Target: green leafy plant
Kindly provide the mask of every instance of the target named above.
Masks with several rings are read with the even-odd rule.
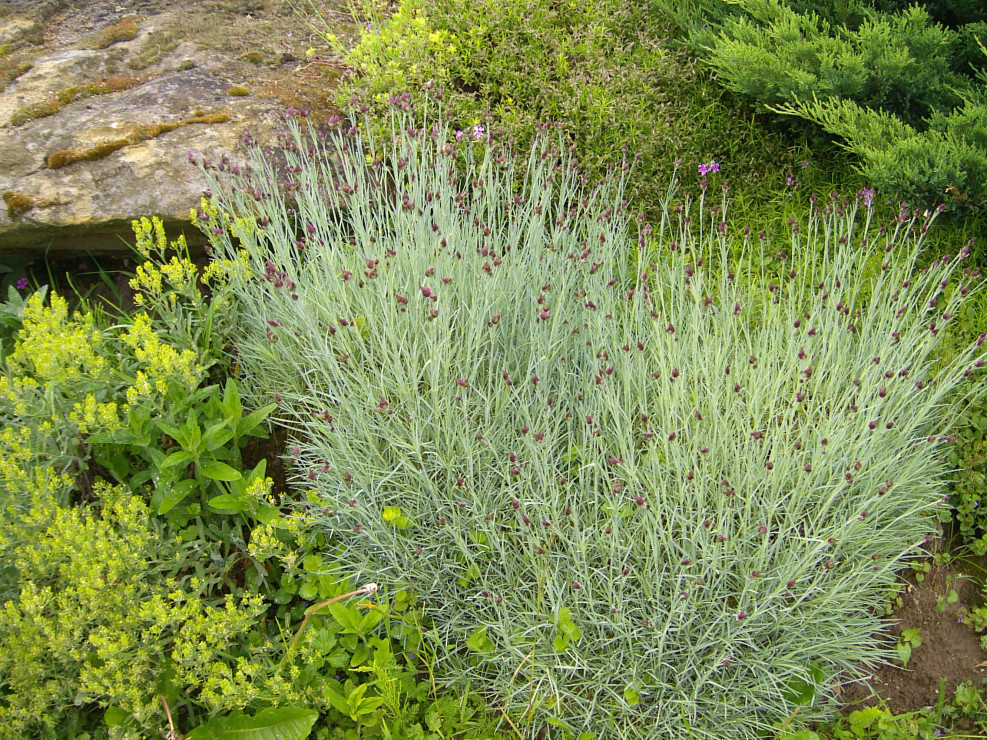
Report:
[[[215,738],[237,738],[237,740],[303,740],[308,737],[314,724],[318,717],[318,713],[308,709],[282,707],[265,709],[254,716],[248,716],[239,711],[224,717],[215,719],[192,730],[188,736],[188,740],[211,740]]]
[[[944,594],[938,594],[937,599],[936,610],[941,613],[945,611],[946,607],[957,603],[959,599],[958,592],[952,587],[954,576],[947,576],[946,585],[947,592]]]
[[[907,213],[880,229],[870,223],[872,192],[819,205],[807,221],[790,226],[788,254],[774,272],[760,258],[761,242],[729,228],[726,201],[707,193],[719,175],[707,164],[693,198],[668,188],[661,222],[635,230],[619,176],[592,188],[574,170],[563,141],[547,135],[519,165],[486,136],[457,138],[434,111],[396,114],[388,141],[353,120],[320,136],[292,117],[282,153],[292,176],[281,184],[270,157],[257,148],[241,175],[209,170],[216,209],[208,232],[214,252],[231,260],[229,282],[242,322],[234,341],[254,404],[281,399],[275,416],[296,432],[292,455],[307,521],[327,536],[343,568],[408,591],[426,606],[442,683],[481,686],[518,726],[533,731],[550,719],[579,732],[608,732],[619,737],[760,736],[799,709],[792,731],[826,714],[835,681],[851,680],[894,653],[874,638],[883,623],[860,605],[876,602],[936,528],[934,513],[943,503],[947,423],[963,401],[962,378],[983,366],[979,341],[943,361],[935,347],[976,283],[962,266],[970,251],[915,269],[932,216]],[[777,689],[811,684],[811,702],[803,707]],[[393,526],[397,508],[408,526]]]
[[[899,640],[895,647],[903,668],[906,668],[912,654],[912,651],[923,644],[923,638],[921,637],[919,628],[912,628],[903,630]]]

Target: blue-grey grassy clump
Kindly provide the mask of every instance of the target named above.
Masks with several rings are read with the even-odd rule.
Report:
[[[931,533],[943,495],[942,441],[962,398],[956,388],[982,364],[981,340],[946,362],[937,359],[936,347],[976,280],[963,266],[967,248],[921,272],[914,268],[931,215],[905,213],[885,228],[870,224],[870,193],[817,204],[805,222],[792,225],[790,256],[777,276],[763,272],[758,237],[729,228],[726,197],[710,199],[725,174],[708,168],[695,199],[681,193],[673,176],[659,225],[640,224],[623,201],[623,172],[596,186],[580,176],[550,131],[519,161],[478,127],[452,135],[440,118],[412,111],[394,116],[391,141],[373,140],[352,121],[315,133],[293,118],[281,146],[287,168],[256,147],[248,170],[212,171],[213,215],[205,214],[213,248],[232,260],[230,282],[240,306],[236,353],[258,403],[279,400],[282,422],[292,429],[301,516],[330,535],[341,572],[413,592],[439,648],[436,675],[446,683],[481,691],[520,728],[553,719],[580,732],[619,738],[758,738],[826,716],[837,684],[860,677],[891,655],[871,608]]]

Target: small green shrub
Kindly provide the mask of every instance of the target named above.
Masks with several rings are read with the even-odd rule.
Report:
[[[596,0],[586,3],[477,4],[461,0],[401,0],[389,17],[369,12],[356,46],[344,50],[335,38],[329,39],[358,75],[342,80],[336,100],[341,109],[351,103],[368,106],[380,115],[379,128],[388,132],[387,100],[406,91],[420,98],[428,87],[444,90],[444,107],[454,128],[468,131],[478,124],[502,141],[514,141],[521,152],[526,151],[540,125],[549,121],[561,124],[581,166],[595,182],[626,146],[641,156],[628,182],[628,195],[652,216],[661,210],[655,182],[663,182],[677,158],[701,162],[712,156],[731,165],[732,186],[757,194],[765,183],[784,183],[784,176],[778,177],[778,163],[791,160],[787,142],[753,123],[749,110],[723,99],[714,82],[683,55],[670,47],[663,27],[644,4],[619,0]]]
[[[87,47],[93,49],[104,49],[113,44],[132,40],[136,37],[139,30],[138,23],[132,18],[126,17],[103,29],[88,40]]]
[[[689,32],[691,45],[709,62],[723,86],[757,105],[759,110],[783,114],[799,134],[813,136],[819,146],[832,137],[854,154],[862,175],[885,196],[931,207],[946,201],[954,211],[980,211],[987,188],[987,150],[982,122],[985,114],[986,57],[976,34],[983,24],[982,11],[952,13],[941,3],[930,3],[930,8],[891,1],[870,7],[860,2],[805,3],[797,0],[747,0],[733,5],[703,0],[677,5],[658,0],[652,4],[664,10]]]
[[[965,374],[982,366],[981,338],[945,362],[935,352],[975,280],[961,269],[969,249],[919,272],[915,267],[932,216],[904,213],[889,228],[870,225],[872,191],[818,204],[808,221],[790,225],[790,254],[774,274],[759,258],[763,245],[727,226],[726,200],[712,199],[718,165],[704,164],[696,200],[669,187],[660,224],[634,233],[620,177],[593,187],[571,167],[564,137],[545,136],[520,166],[480,130],[454,137],[438,112],[395,116],[390,142],[351,121],[322,136],[290,119],[284,176],[258,147],[246,172],[210,171],[216,211],[205,224],[215,252],[231,260],[230,285],[238,300],[237,352],[255,403],[280,402],[277,414],[298,435],[292,452],[306,520],[326,535],[343,568],[406,591],[428,610],[441,682],[478,688],[530,734],[544,723],[616,737],[762,737],[790,717],[795,729],[826,714],[835,684],[857,678],[894,652],[875,638],[883,622],[870,611],[932,532],[945,489],[942,448]]]

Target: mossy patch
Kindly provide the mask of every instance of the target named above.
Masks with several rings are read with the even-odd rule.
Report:
[[[247,96],[250,94],[249,90],[246,86],[242,85],[236,85],[227,89],[227,94],[230,96]]]
[[[136,38],[139,28],[136,22],[133,18],[128,17],[120,20],[108,27],[104,29],[88,40],[86,46],[91,49],[103,49],[115,43],[132,40]]]
[[[17,109],[12,113],[10,121],[10,126],[18,126],[35,119],[53,115],[62,109],[65,105],[56,98],[51,99],[28,105]]]
[[[113,75],[104,79],[70,87],[58,91],[49,99],[16,109],[11,116],[10,126],[18,126],[32,120],[56,114],[65,106],[77,100],[126,90],[135,87],[144,81],[140,78],[128,75]]]
[[[30,70],[33,65],[28,61],[0,58],[0,91],[4,90],[6,86]]]
[[[7,208],[8,215],[12,220],[31,210],[34,206],[34,199],[30,196],[24,193],[16,191],[5,191],[2,195],[5,204]]]
[[[142,49],[132,58],[128,61],[128,65],[131,69],[140,71],[157,63],[168,53],[177,48],[183,37],[183,29],[170,29],[153,34],[144,44]]]
[[[58,169],[80,161],[92,161],[101,159],[118,150],[130,145],[149,140],[187,125],[223,123],[231,119],[228,113],[220,111],[195,116],[181,121],[142,125],[127,136],[104,142],[89,148],[79,148],[56,151],[48,156],[47,165],[49,169]]]
[[[245,61],[254,64],[262,64],[264,61],[264,56],[260,52],[254,51],[243,54],[240,58]]]

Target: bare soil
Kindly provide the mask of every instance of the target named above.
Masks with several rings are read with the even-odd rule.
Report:
[[[980,647],[980,636],[961,621],[962,615],[972,608],[984,603],[984,595],[977,585],[983,575],[959,563],[946,567],[934,566],[920,583],[911,572],[907,575],[901,594],[902,605],[889,617],[896,622],[886,630],[896,642],[905,629],[919,629],[923,643],[913,650],[906,669],[899,663],[881,668],[867,682],[845,688],[841,699],[846,710],[883,703],[895,713],[909,712],[936,705],[941,688],[945,689],[947,703],[951,700],[956,687],[968,680],[981,689],[987,681],[987,654]],[[946,603],[950,590],[956,590],[958,600],[952,604]]]

